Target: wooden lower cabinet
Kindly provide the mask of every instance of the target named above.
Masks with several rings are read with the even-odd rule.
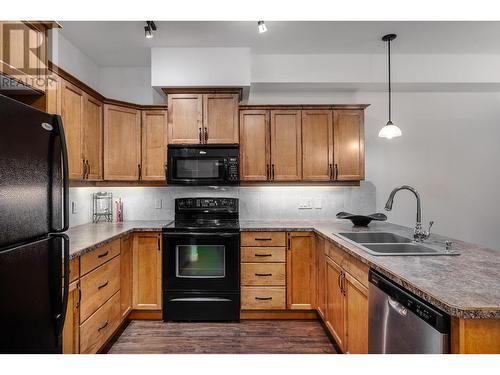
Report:
[[[121,321],[120,306],[120,292],[118,291],[91,316],[80,326],[80,353],[96,353],[106,342],[118,327]]]
[[[314,234],[309,232],[288,232],[287,262],[287,309],[316,309],[316,267],[314,243]]]
[[[343,273],[341,267],[329,258],[326,258],[326,318],[325,323],[333,337],[342,351],[345,351],[344,315],[344,297],[341,285],[341,281]]]
[[[367,282],[368,268],[363,268],[354,261],[348,254],[344,254],[339,258],[340,249],[328,243],[326,249],[330,255],[342,260],[341,265],[328,256],[325,256],[325,267],[326,297],[325,322],[328,329],[342,351],[348,353],[364,354],[368,352],[368,287],[363,283]],[[361,280],[359,280],[345,269],[352,269]]]
[[[318,236],[315,237],[316,255],[317,282],[316,295],[316,308],[320,318],[325,319],[326,309],[326,267],[325,244],[325,240]]]
[[[364,354],[368,353],[368,289],[348,273],[345,273],[345,299],[345,321],[346,341],[345,351],[352,354]]]
[[[70,284],[69,287],[68,301],[62,337],[62,350],[63,354],[75,354],[79,353],[79,320],[80,312],[79,314],[80,298],[80,288],[79,281],[75,281]]]
[[[134,234],[133,243],[133,308],[139,310],[162,310],[162,276],[161,272],[162,266],[162,257],[161,232],[143,232]]]
[[[121,241],[120,282],[120,303],[121,307],[120,310],[122,319],[125,319],[128,315],[132,308],[132,278],[133,270],[132,266],[133,258],[133,235],[128,235],[119,240]]]

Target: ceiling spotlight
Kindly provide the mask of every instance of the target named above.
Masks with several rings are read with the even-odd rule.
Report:
[[[259,33],[263,33],[267,31],[267,28],[264,22],[265,21],[258,21],[258,29]]]
[[[145,32],[145,36],[148,40],[149,39],[153,38],[153,34],[152,31],[156,31],[157,29],[155,24],[154,21],[146,21],[146,25],[144,28]]]

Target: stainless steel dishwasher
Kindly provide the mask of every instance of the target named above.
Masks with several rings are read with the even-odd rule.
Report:
[[[418,354],[449,353],[449,343],[450,321],[449,316],[415,296],[377,272],[370,270],[369,281],[369,353],[376,354],[388,353],[399,354]]]

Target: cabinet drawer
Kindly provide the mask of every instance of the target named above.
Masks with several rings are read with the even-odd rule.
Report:
[[[96,268],[100,265],[111,259],[120,253],[120,240],[118,239],[100,247],[80,257],[80,263],[81,275],[84,275],[89,272]]]
[[[357,259],[347,254],[346,255],[343,265],[343,269],[347,272],[352,276],[364,286],[368,289],[368,275],[369,267]]]
[[[106,301],[120,289],[120,257],[117,257],[81,278],[81,291],[82,295],[81,299],[80,316],[80,321],[83,322],[101,306]]]
[[[285,286],[285,263],[243,263],[241,266],[241,285],[272,286]]]
[[[241,310],[257,310],[286,309],[286,304],[285,300],[286,292],[286,287],[241,287]]]
[[[286,236],[285,232],[241,232],[241,246],[286,246]]]
[[[286,247],[241,247],[241,262],[267,263],[268,262],[286,262]]]
[[[117,292],[85,322],[80,327],[80,353],[96,353],[109,338],[118,326],[120,321],[120,292]]]
[[[326,250],[326,254],[340,266],[342,266],[344,259],[345,258],[347,254],[342,250],[330,242],[327,242],[327,244],[325,248]]]

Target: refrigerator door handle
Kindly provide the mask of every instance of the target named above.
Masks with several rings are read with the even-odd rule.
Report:
[[[55,233],[59,233],[67,231],[69,227],[69,179],[68,158],[68,154],[64,131],[60,115],[55,115],[54,120],[61,143],[62,163],[63,187],[63,223],[62,228],[57,229],[53,227],[51,231]]]
[[[69,239],[67,235],[63,234],[55,234],[51,237],[60,237],[63,241],[64,245],[63,256],[63,265],[64,269],[63,276],[63,295],[61,307],[61,311],[55,313],[56,325],[56,334],[57,340],[62,340],[62,333],[64,326],[67,308],[69,295]],[[56,289],[56,293],[61,291],[57,290]]]

